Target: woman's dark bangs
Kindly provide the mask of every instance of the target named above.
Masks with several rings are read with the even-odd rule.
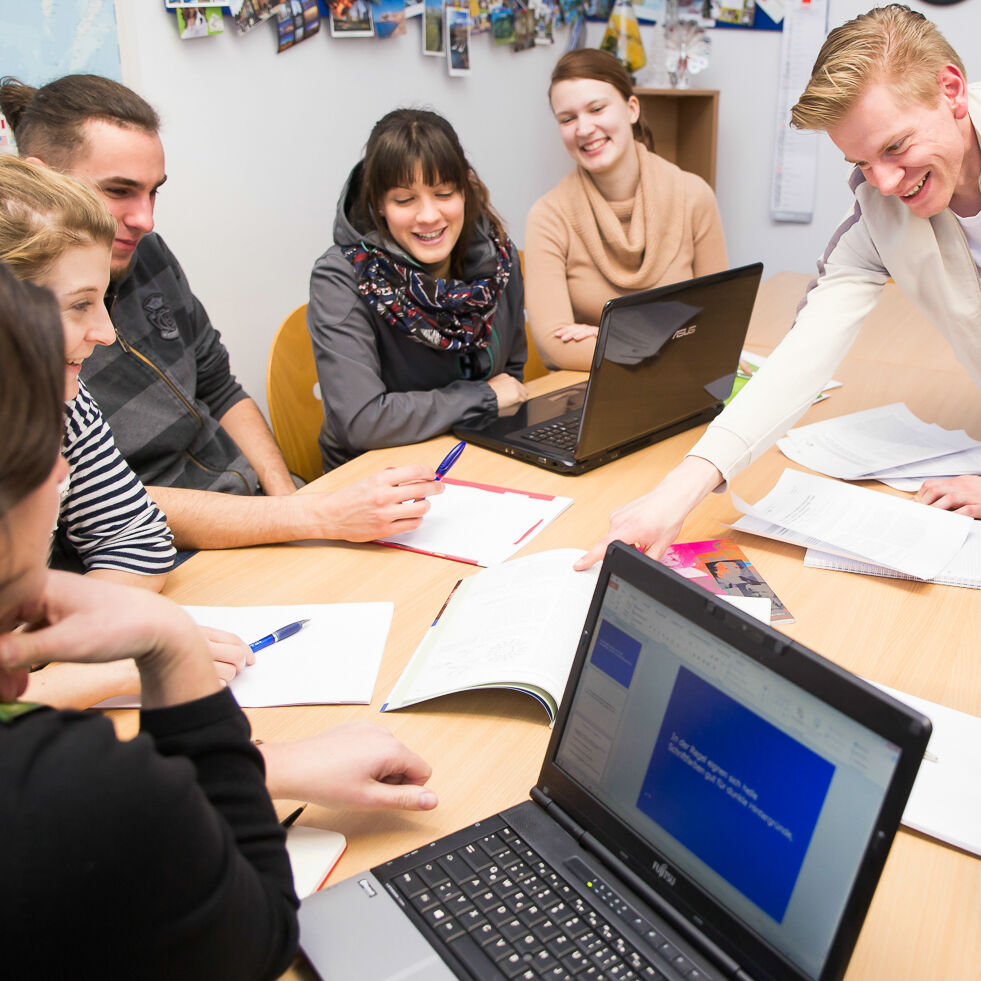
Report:
[[[417,131],[404,135],[404,139],[393,140],[387,151],[378,154],[378,170],[374,184],[384,193],[395,187],[410,187],[419,175],[425,185],[436,186],[443,182],[452,183],[460,190],[464,188],[466,180],[466,167],[454,145],[442,132],[431,130],[423,135]]]

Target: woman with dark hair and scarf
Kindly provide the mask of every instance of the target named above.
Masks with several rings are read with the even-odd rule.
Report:
[[[364,159],[355,166],[341,195],[334,226],[334,244],[315,264],[311,278],[308,326],[313,342],[325,414],[320,443],[325,469],[331,469],[367,449],[412,443],[446,432],[455,424],[508,409],[528,398],[520,381],[526,356],[522,280],[516,250],[491,206],[487,190],[469,164],[454,130],[438,113],[401,108],[387,114],[372,129]]]

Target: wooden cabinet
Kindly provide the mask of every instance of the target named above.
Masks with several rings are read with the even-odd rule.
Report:
[[[656,152],[685,170],[700,175],[714,189],[716,158],[719,92],[715,90],[681,89],[657,89],[637,88],[635,93],[640,103],[642,118],[654,135]]]

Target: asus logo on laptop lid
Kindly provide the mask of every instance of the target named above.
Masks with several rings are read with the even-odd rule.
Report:
[[[689,326],[678,330],[672,335],[672,339],[679,339],[695,333],[698,325],[693,324]]]

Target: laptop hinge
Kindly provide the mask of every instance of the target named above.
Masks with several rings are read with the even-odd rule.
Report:
[[[626,864],[590,834],[584,832],[578,840],[581,847],[593,854],[682,934],[705,955],[716,963],[731,979],[747,979],[740,965],[708,938],[693,924],[681,915],[639,877],[628,868]]]
[[[584,829],[571,819],[563,809],[536,786],[531,789],[530,795],[533,801],[545,810],[548,815],[552,818],[579,844],[585,833]]]

